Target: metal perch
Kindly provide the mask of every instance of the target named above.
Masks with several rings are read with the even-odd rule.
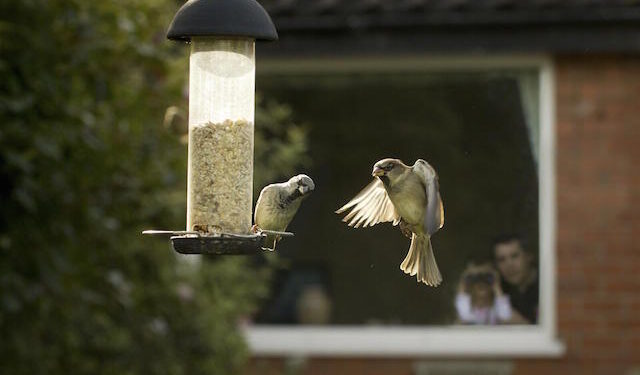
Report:
[[[284,237],[292,237],[295,233],[264,230],[260,230],[254,234],[245,235],[239,234],[223,233],[207,235],[194,231],[149,230],[145,230],[141,234],[170,236],[172,247],[176,252],[183,254],[201,254],[224,255],[244,255],[257,254],[265,250],[262,246],[264,239],[267,235],[276,235]]]

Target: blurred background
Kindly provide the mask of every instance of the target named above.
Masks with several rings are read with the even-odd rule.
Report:
[[[142,229],[184,229],[186,209],[188,46],[166,41],[165,30],[182,2],[150,0],[93,2],[65,1],[0,2],[0,333],[0,372],[7,374],[189,374],[236,373],[246,358],[247,350],[236,328],[238,320],[255,310],[257,302],[268,294],[269,267],[259,266],[264,260],[239,257],[203,259],[200,265],[185,261],[172,252],[168,240],[141,236]],[[293,122],[285,107],[273,99],[258,103],[256,143],[256,193],[267,182],[288,176],[308,163],[306,130]]]
[[[257,89],[254,197],[264,185],[305,171],[316,180],[317,191],[305,202],[289,229],[296,233],[269,256],[204,258],[192,263],[171,251],[167,240],[140,236],[143,229],[181,229],[185,226],[186,204],[188,47],[165,40],[165,31],[182,0],[151,0],[88,2],[75,0],[0,1],[0,369],[7,374],[181,374],[293,373],[310,374],[554,373],[636,374],[640,373],[638,246],[633,236],[638,232],[640,136],[637,109],[640,86],[640,3],[635,1],[467,0],[262,0],[280,33],[279,42],[257,45]],[[556,330],[568,349],[560,358],[538,358],[534,355],[511,358],[444,358],[431,368],[419,358],[299,358],[251,356],[237,324],[416,325],[450,325],[455,319],[453,300],[459,276],[468,261],[491,259],[491,237],[504,232],[520,232],[536,257],[539,245],[538,181],[540,88],[536,84],[539,71],[530,67],[480,66],[488,59],[547,57],[553,66],[556,205]],[[389,224],[358,230],[347,228],[333,212],[369,182],[372,163],[390,155],[411,163],[425,157],[438,170],[445,208],[445,226],[432,240],[445,282],[435,290],[418,284],[398,269],[410,242]],[[429,66],[431,56],[464,60],[479,67],[458,72]],[[300,72],[296,60],[318,61],[317,67]],[[354,58],[370,62],[344,70],[343,61]]]

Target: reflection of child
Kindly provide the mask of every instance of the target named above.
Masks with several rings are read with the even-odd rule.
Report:
[[[455,303],[459,321],[464,324],[498,324],[507,322],[511,317],[511,308],[508,296],[503,293],[500,284],[499,276],[497,272],[489,263],[478,264],[478,265],[471,263],[462,274]]]

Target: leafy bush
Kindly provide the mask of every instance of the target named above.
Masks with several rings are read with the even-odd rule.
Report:
[[[141,237],[141,230],[151,228],[185,228],[186,147],[177,135],[161,126],[167,106],[186,106],[187,48],[165,41],[165,30],[177,8],[177,2],[155,0],[101,1],[63,0],[23,0],[0,4],[0,229],[0,362],[6,374],[174,374],[235,373],[246,358],[246,349],[236,329],[237,320],[255,309],[257,301],[267,293],[268,269],[255,268],[247,258],[207,259],[198,265],[179,261],[166,240]],[[256,189],[278,176],[291,173],[303,158],[307,138],[303,128],[292,122],[287,107],[268,100],[257,112],[256,157]]]

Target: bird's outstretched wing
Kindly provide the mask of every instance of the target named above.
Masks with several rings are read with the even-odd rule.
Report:
[[[335,212],[339,214],[349,210],[351,211],[341,220],[354,228],[371,226],[383,222],[393,222],[393,225],[397,225],[401,218],[396,211],[382,183],[377,177],[370,183],[351,200]]]
[[[424,219],[424,227],[428,234],[431,235],[439,230],[444,224],[444,209],[439,190],[439,184],[437,175],[434,169],[425,161],[421,159],[418,159],[412,168],[420,177],[424,182],[426,197],[427,197],[425,218]]]

